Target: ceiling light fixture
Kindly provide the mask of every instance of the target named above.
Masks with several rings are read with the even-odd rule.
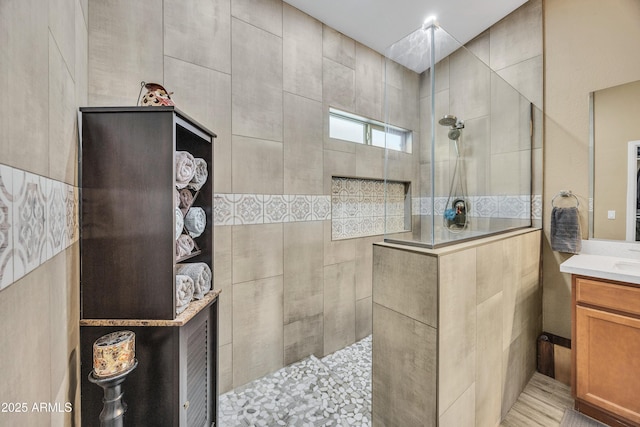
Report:
[[[433,25],[438,26],[437,18],[435,15],[431,15],[427,17],[423,23],[423,29],[426,29],[432,26]]]

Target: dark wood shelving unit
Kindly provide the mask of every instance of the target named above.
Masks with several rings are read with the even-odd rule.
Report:
[[[125,415],[125,425],[211,426],[217,419],[217,292],[211,292],[203,300],[191,304],[185,313],[176,316],[175,265],[185,261],[206,263],[213,270],[213,172],[213,142],[216,135],[174,107],[81,107],[81,137],[79,155],[79,185],[81,189],[81,229],[80,242],[81,264],[81,396],[83,425],[97,425],[102,405],[102,390],[86,379],[93,367],[92,351],[93,342],[102,335],[119,330],[132,330],[136,335],[136,357],[139,363],[123,384],[128,409]],[[175,218],[175,151],[186,151],[207,162],[208,180],[194,196],[193,206],[201,207],[205,212],[207,224],[203,233],[195,238],[196,248],[190,255],[176,259]]]

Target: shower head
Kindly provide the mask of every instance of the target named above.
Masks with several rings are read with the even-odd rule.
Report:
[[[460,136],[461,133],[459,129],[458,128],[454,128],[448,131],[448,138],[451,140],[457,140]]]
[[[452,115],[445,115],[439,120],[439,124],[445,126],[455,126],[458,120],[456,116]]]

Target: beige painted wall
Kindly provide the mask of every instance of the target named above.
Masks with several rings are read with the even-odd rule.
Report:
[[[45,196],[38,201],[49,204],[50,194],[45,189],[54,185],[72,192],[77,184],[77,107],[87,103],[87,0],[1,0],[0,5],[0,91],[2,98],[0,105],[0,160],[2,171],[1,229],[3,236],[7,225],[13,229],[13,251],[7,255],[7,240],[3,238],[0,247],[0,258],[3,265],[0,279],[6,286],[0,292],[0,403],[26,403],[26,413],[0,413],[0,426],[71,426],[80,424],[79,389],[79,253],[77,239],[77,215],[62,219],[74,221],[75,236],[48,256],[42,248],[48,245],[52,235],[50,216],[60,212],[44,212],[44,228],[30,236],[18,233],[26,219],[22,216],[7,219],[6,203],[24,207],[19,198],[8,198],[7,171],[31,177],[33,185],[30,189]],[[19,248],[40,247],[38,259],[23,266]],[[34,411],[33,403],[57,405],[63,411]],[[5,263],[8,255],[15,274],[9,284],[4,282],[11,269]],[[64,413],[66,402],[72,403],[72,412]]]
[[[543,306],[544,330],[565,337],[570,337],[570,276],[559,272],[559,264],[567,259],[568,255],[551,251],[549,241],[549,215],[552,197],[561,190],[571,190],[579,197],[581,205],[581,221],[583,237],[587,238],[588,170],[588,96],[590,92],[636,80],[640,77],[640,57],[637,53],[640,46],[640,3],[636,0],[615,0],[604,2],[596,0],[549,0],[544,2],[545,32],[545,98],[544,187],[544,212],[543,277],[544,289]]]
[[[595,177],[594,186],[593,217],[594,229],[593,238],[603,239],[626,240],[626,221],[628,174],[627,158],[628,154],[628,141],[640,141],[640,80],[635,82],[604,89],[594,92],[594,142],[595,152],[594,173]],[[616,220],[609,220],[606,213],[610,210],[616,210]]]

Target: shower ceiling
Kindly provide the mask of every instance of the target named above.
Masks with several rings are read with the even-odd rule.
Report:
[[[429,16],[436,16],[440,26],[463,45],[517,8],[526,2],[525,0],[491,0],[487,1],[467,0],[314,0],[284,0],[284,1],[359,42],[383,54],[388,47],[419,28]]]

